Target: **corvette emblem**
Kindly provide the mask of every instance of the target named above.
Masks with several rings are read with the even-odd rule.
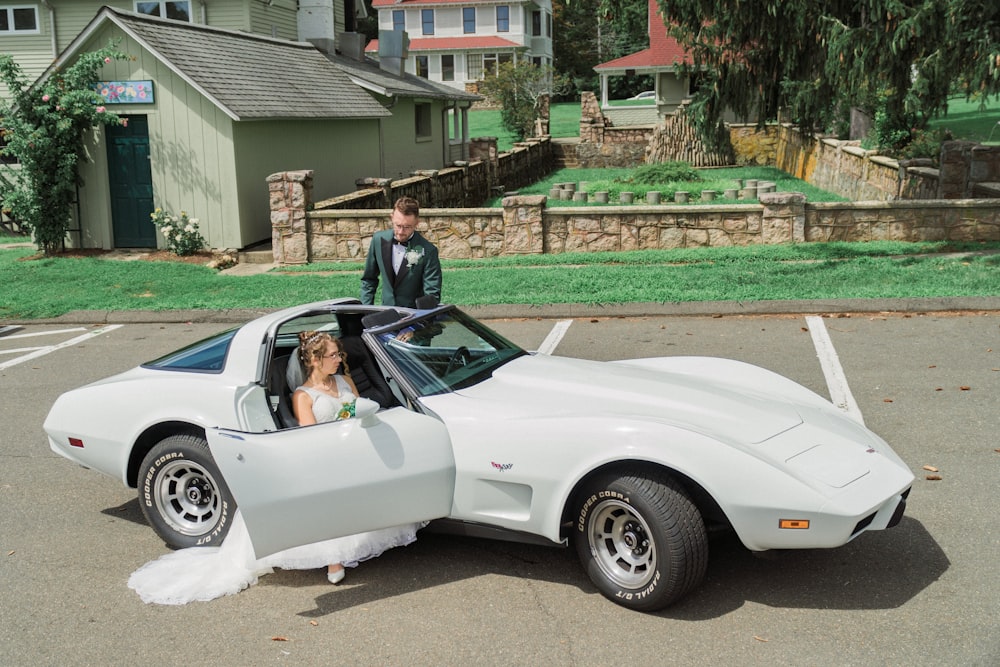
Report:
[[[508,463],[502,464],[495,462],[491,462],[492,467],[502,472],[511,469],[513,465],[512,463]]]

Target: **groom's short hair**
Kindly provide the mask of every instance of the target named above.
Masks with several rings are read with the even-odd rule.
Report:
[[[419,216],[419,203],[415,198],[408,196],[402,196],[397,199],[393,208],[406,216]]]

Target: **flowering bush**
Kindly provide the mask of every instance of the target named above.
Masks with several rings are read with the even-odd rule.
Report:
[[[3,127],[5,145],[0,150],[4,156],[15,159],[20,165],[16,168],[0,164],[0,171],[5,170],[3,204],[24,227],[32,232],[35,243],[48,256],[61,248],[72,219],[72,211],[77,197],[78,165],[86,159],[85,140],[87,132],[102,125],[124,124],[124,120],[100,105],[100,97],[92,90],[104,66],[129,57],[112,46],[83,54],[71,66],[51,72],[47,77],[32,84],[10,54],[0,54],[0,82],[9,90],[7,99],[0,98],[0,123]]]
[[[151,215],[151,219],[166,241],[168,250],[180,256],[192,255],[205,247],[205,241],[198,231],[198,218],[189,218],[183,210],[179,217],[158,208]]]

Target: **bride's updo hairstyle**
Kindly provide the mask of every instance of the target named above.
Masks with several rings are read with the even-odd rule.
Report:
[[[306,331],[298,333],[300,343],[298,348],[299,358],[306,377],[310,375],[313,369],[320,365],[322,356],[326,353],[327,342],[332,342],[337,351],[341,354],[341,363],[338,371],[346,376],[350,374],[343,346],[340,340],[332,337],[328,332]]]

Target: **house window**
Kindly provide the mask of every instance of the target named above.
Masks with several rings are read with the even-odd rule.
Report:
[[[509,6],[505,5],[500,5],[496,7],[496,28],[497,32],[509,32]]]
[[[431,107],[431,103],[415,103],[415,133],[418,140],[422,139],[426,140],[432,138]]]
[[[466,58],[466,74],[467,80],[473,81],[480,80],[483,74],[483,54],[474,53],[476,54],[469,53]]]
[[[393,10],[392,15],[393,31],[401,32],[405,30],[405,10]]]
[[[136,1],[134,6],[137,13],[188,22],[192,22],[191,4],[190,0],[180,0],[176,1]]]
[[[417,76],[424,78],[429,78],[429,56],[425,55],[418,55],[415,57],[416,71]]]
[[[542,20],[541,11],[532,11],[532,36],[541,36],[542,32]]]
[[[476,32],[476,7],[466,7],[462,9],[463,15],[463,30],[465,34],[471,34]]]
[[[454,81],[455,77],[455,64],[454,55],[450,54],[441,55],[441,61],[442,81]]]
[[[434,9],[421,9],[422,27],[422,35],[434,35]]]
[[[8,7],[0,7],[0,33],[21,33],[30,34],[39,32],[39,28],[37,12],[37,7],[13,6]]]
[[[499,64],[513,62],[513,54],[508,52],[509,53],[501,53],[483,54],[483,68],[486,74],[495,75]]]
[[[545,15],[546,23],[546,36],[551,39],[552,36],[552,15],[546,11]]]

